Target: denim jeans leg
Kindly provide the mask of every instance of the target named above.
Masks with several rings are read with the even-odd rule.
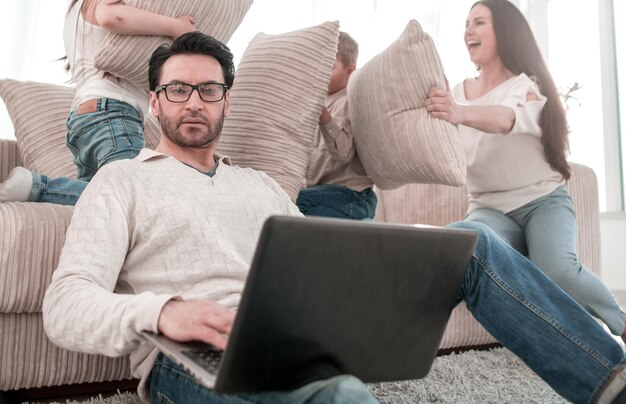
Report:
[[[614,335],[621,335],[624,331],[624,315],[617,300],[602,280],[580,262],[577,255],[577,234],[576,219],[571,198],[564,187],[559,187],[553,192],[510,213],[511,217],[523,226],[526,237],[528,248],[528,257],[536,265],[551,279],[594,316],[603,321]]]
[[[67,122],[68,131],[67,144],[73,154],[78,174],[77,179],[65,177],[51,179],[44,175],[33,173],[33,187],[29,201],[38,202],[47,202],[74,206],[78,199],[90,180],[100,167],[112,161],[135,157],[144,146],[143,133],[143,125],[140,113],[128,104],[113,99],[99,99],[97,105],[98,111],[79,115],[74,111],[70,113]]]
[[[329,184],[323,184],[301,189],[296,200],[296,204],[302,213],[307,216],[320,216],[360,220],[374,218],[377,201],[375,193],[370,187],[360,192],[351,190],[350,188],[341,185]]]
[[[144,128],[141,114],[133,107],[126,103],[112,99],[98,99],[96,111],[78,115],[76,111],[71,112],[67,121],[68,132],[67,137],[67,144],[74,156],[74,160],[78,173],[78,180],[90,181],[100,167],[116,160],[134,158],[144,146],[143,132]]]
[[[84,181],[64,177],[52,179],[44,175],[33,173],[33,182],[31,195],[27,201],[34,202],[45,202],[66,205],[75,205],[78,199],[88,183]]]
[[[623,388],[623,379],[614,377],[616,373],[623,374],[625,359],[622,349],[587,312],[528,260],[513,249],[486,226],[476,222],[458,222],[449,226],[478,232],[479,238],[473,257],[467,267],[459,298],[465,301],[470,312],[496,339],[518,356],[559,394],[575,403],[591,402],[606,391],[607,386]]]
[[[190,375],[163,354],[159,354],[151,371],[149,383],[151,403],[178,403],[182,404],[193,403],[237,404],[252,403],[282,404],[295,403],[333,403],[337,404],[358,403],[374,403],[378,402],[369,392],[365,385],[354,377],[345,375],[313,382],[296,389],[287,391],[268,391],[259,393],[219,394],[196,383]]]
[[[514,248],[523,255],[527,255],[527,248],[524,236],[524,231],[517,223],[499,211],[487,208],[480,208],[468,213],[465,220],[483,223],[489,227],[499,236],[510,244]]]

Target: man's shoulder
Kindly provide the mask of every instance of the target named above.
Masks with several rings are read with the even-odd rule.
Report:
[[[96,176],[115,176],[128,171],[136,168],[141,162],[141,161],[134,159],[122,159],[120,160],[113,161],[101,167],[96,174]]]
[[[235,165],[229,166],[233,173],[243,180],[248,181],[253,185],[262,186],[266,186],[271,188],[275,190],[282,190],[282,188],[278,182],[268,173],[260,169],[250,167],[246,167]]]

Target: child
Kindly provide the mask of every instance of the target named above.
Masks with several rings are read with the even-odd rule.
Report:
[[[108,31],[128,35],[162,35],[174,39],[186,32],[195,31],[194,18],[190,16],[169,17],[128,6],[121,0],[72,0],[66,16],[64,28],[64,44],[67,55],[68,66],[75,84],[75,93],[67,123],[67,144],[73,154],[78,174],[76,180],[69,178],[51,179],[42,174],[31,172],[22,167],[13,168],[5,182],[0,185],[0,202],[22,201],[45,202],[74,205],[87,184],[99,168],[112,161],[135,157],[144,146],[143,131],[143,122],[148,110],[148,93],[124,80],[95,69],[94,60],[103,43]]]
[[[337,55],[333,67],[325,104],[320,117],[320,131],[318,132],[307,171],[307,187],[300,190],[296,203],[301,212],[306,215],[358,219],[356,220],[370,219],[374,217],[377,201],[376,196],[372,188],[373,183],[366,173],[357,154],[351,131],[346,89],[349,77],[356,68],[358,53],[358,43],[345,32],[340,32]]]

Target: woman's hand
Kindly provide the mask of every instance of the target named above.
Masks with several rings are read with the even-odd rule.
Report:
[[[450,92],[446,90],[435,88],[431,88],[428,94],[426,102],[426,108],[430,115],[434,118],[442,119],[452,124],[463,124],[463,107],[455,102]]]

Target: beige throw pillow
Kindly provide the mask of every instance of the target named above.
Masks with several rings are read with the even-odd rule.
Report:
[[[66,124],[74,94],[73,87],[43,83],[5,79],[0,81],[0,96],[4,101],[15,130],[15,135],[23,166],[32,171],[47,175],[52,178],[65,177],[76,178],[77,171],[73,161],[73,156],[66,144],[67,129]],[[158,125],[153,118],[146,119],[145,142],[145,147],[154,148],[159,143],[159,132]]]
[[[335,22],[326,22],[316,26],[278,35],[257,34],[249,44],[240,61],[231,95],[231,115],[225,121],[218,149],[220,153],[230,156],[235,164],[261,170],[273,177],[294,200],[303,184],[310,150],[329,83],[332,66],[336,57],[339,23]]]
[[[72,154],[66,145],[66,123],[74,93],[74,88],[67,86],[6,79],[0,81],[0,94],[5,104],[13,124],[19,151],[22,159],[22,163],[27,169],[53,177],[67,177],[76,178],[77,174]]]
[[[240,24],[254,0],[126,0],[126,4],[135,7],[160,14],[175,17],[183,15],[190,15],[194,17],[196,22],[196,28],[200,31],[226,43]],[[148,89],[148,62],[153,51],[163,43],[171,43],[171,38],[160,36],[133,36],[116,34],[111,32],[107,34],[103,47],[96,57],[95,64],[97,68],[127,80],[139,87]]]
[[[421,28],[417,21],[411,20],[399,38],[354,73],[348,83],[348,93],[353,134],[360,159],[369,176],[380,189],[392,189],[408,183],[432,183],[459,186],[465,183],[466,165],[457,127],[442,120],[431,118],[425,108],[426,95],[431,87],[445,88],[445,79],[442,65],[432,39]]]

